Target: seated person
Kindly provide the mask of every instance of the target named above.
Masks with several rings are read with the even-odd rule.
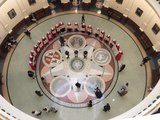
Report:
[[[11,42],[7,42],[7,48],[9,51],[12,47],[12,46]]]
[[[123,85],[120,90],[117,91],[117,93],[121,96],[123,96],[127,94],[128,93],[127,86],[128,88],[128,83],[125,84],[127,85]]]
[[[75,57],[78,57],[78,50],[76,50],[74,51]]]
[[[50,112],[50,109],[48,107],[44,107],[43,110],[43,111],[48,112]]]
[[[9,42],[13,45],[13,44],[17,44],[17,43],[16,39],[12,36],[9,38]]]

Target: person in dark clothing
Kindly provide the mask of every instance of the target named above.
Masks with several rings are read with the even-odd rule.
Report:
[[[24,27],[24,32],[26,36],[28,36],[31,40],[32,38],[31,37],[31,33],[25,28]]]
[[[86,59],[87,58],[88,52],[86,51],[83,52],[84,59]]]
[[[120,73],[123,69],[124,71],[124,68],[127,66],[125,64],[121,64],[119,71]]]
[[[29,77],[34,79],[34,72],[29,70],[28,72],[27,72]]]
[[[110,111],[111,108],[108,102],[103,108],[104,113],[105,112]]]
[[[80,86],[82,85],[78,82],[74,85],[78,88],[82,87]]]
[[[43,77],[41,77],[41,80],[44,81],[46,79]]]
[[[81,23],[81,24],[85,23],[85,18],[84,14],[82,14]]]
[[[69,52],[67,51],[65,51],[66,58],[68,59],[69,57]]]
[[[35,93],[39,96],[43,96],[43,93],[42,95],[41,91],[36,90]]]
[[[42,113],[43,112],[39,110],[35,110],[31,112],[33,113],[31,114],[37,115],[35,116],[40,116]]]
[[[111,17],[113,13],[113,12],[109,10],[107,13],[108,19],[109,21]]]
[[[92,100],[89,100],[88,107],[92,107]]]
[[[151,58],[147,56],[148,57],[143,58],[142,62],[141,62],[140,66],[142,66],[150,60],[151,60]]]
[[[95,93],[96,97],[100,99],[103,95],[100,89],[97,87]]]
[[[60,35],[60,39],[59,39],[62,47],[63,46],[66,44],[64,44],[65,42],[63,37],[61,36]]]
[[[78,57],[78,50],[76,50],[74,51],[75,57]]]
[[[9,41],[13,46],[13,44],[17,45],[18,44],[16,40],[12,35],[9,39]]]

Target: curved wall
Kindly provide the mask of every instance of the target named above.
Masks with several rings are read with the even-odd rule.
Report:
[[[146,0],[124,0],[123,3],[124,4],[119,4],[114,0],[105,0],[104,6],[113,8],[114,9],[118,11],[124,15],[124,16],[128,17],[132,20],[140,27],[142,31],[144,31],[151,41],[155,47],[157,51],[160,51],[160,31],[156,36],[152,30],[152,28],[156,22],[159,27],[160,27],[160,19],[158,15],[156,13],[148,3]],[[140,15],[140,17],[135,14],[135,12],[137,8],[140,8],[143,12],[141,17]]]
[[[104,6],[106,7],[110,7],[122,13],[125,17],[129,17],[131,19],[139,26],[140,26],[141,30],[145,32],[148,36],[155,47],[159,52],[160,49],[159,45],[160,41],[160,33],[159,33],[156,35],[153,33],[152,28],[156,22],[160,27],[160,20],[158,16],[148,3],[144,0],[139,1],[137,0],[124,0],[123,5],[119,4],[112,0],[105,0]],[[27,18],[30,13],[39,10],[39,9],[48,7],[48,5],[47,0],[36,1],[38,2],[36,3],[31,6],[28,4],[28,0],[7,0],[0,8],[0,17],[1,15],[0,22],[0,30],[1,28],[0,37],[0,45],[8,33],[12,32],[12,28],[18,23],[25,18]],[[5,106],[6,111],[8,107],[9,108],[14,108],[10,111],[13,115],[22,117],[24,113],[22,113],[17,109],[12,106],[8,103],[0,96],[0,98],[1,104],[3,100],[3,102]],[[16,11],[16,16],[12,19],[9,18],[8,13],[12,8]],[[138,17],[135,13],[135,12],[138,6],[140,8],[143,10],[143,13],[141,17]],[[148,97],[149,101],[143,106],[144,108],[145,107],[149,104],[154,100],[156,96],[151,96],[154,94],[151,94],[150,96],[150,100]],[[121,118],[130,117],[128,116],[132,117],[133,115],[134,114],[130,115],[127,116],[125,115]],[[135,115],[138,115],[138,111],[136,111]],[[4,106],[1,106],[1,108],[4,108]],[[26,117],[29,117],[27,114]],[[138,106],[138,109],[140,112],[139,108]],[[142,108],[143,107],[141,106],[140,108]]]
[[[131,19],[140,27],[142,31],[144,31],[152,42],[157,51],[160,51],[160,32],[156,35],[153,33],[152,28],[156,22],[159,27],[160,27],[160,19],[159,17],[146,0],[123,0],[123,4],[118,4],[116,1],[112,0],[105,0],[104,2],[104,6],[113,8],[121,13],[125,16],[129,17]],[[0,37],[0,42],[1,44],[3,40],[7,34],[11,32],[13,27],[18,23],[25,18],[27,18],[30,13],[39,10],[39,9],[48,7],[48,3],[47,0],[36,1],[36,3],[30,6],[28,2],[28,0],[7,0],[0,8],[0,17],[1,15],[0,22],[0,30],[1,28]],[[16,15],[14,18],[10,19],[8,15],[8,12],[12,9],[14,9],[16,13]],[[135,13],[137,7],[144,11],[141,17],[137,16]]]
[[[30,6],[28,2],[28,0],[7,0],[0,8],[0,31],[1,29],[0,36],[0,44],[1,44],[3,40],[6,36],[8,33],[12,32],[12,28],[22,20],[25,18],[27,18],[31,12],[34,12],[42,8],[44,8],[48,7],[48,3],[47,0],[37,0],[36,3]],[[10,19],[9,15],[8,17],[8,12],[12,9],[14,9],[16,13],[16,16],[14,18]]]

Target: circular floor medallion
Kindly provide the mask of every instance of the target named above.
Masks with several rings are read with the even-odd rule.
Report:
[[[69,79],[67,79],[64,77],[58,77],[54,79],[53,79],[50,85],[50,90],[52,94],[56,97],[63,97],[67,95],[71,90],[71,86],[68,80]]]
[[[79,71],[83,70],[85,64],[83,60],[79,58],[75,58],[71,60],[70,65],[73,71],[77,72],[81,72]]]
[[[88,99],[93,100],[95,104],[96,104],[103,100],[111,91],[116,81],[116,76],[114,75],[115,69],[115,63],[113,57],[113,55],[108,47],[104,44],[102,49],[102,44],[96,39],[94,37],[77,33],[78,34],[72,33],[74,34],[66,34],[65,38],[68,45],[59,49],[58,44],[59,46],[59,40],[55,41],[50,45],[48,47],[42,56],[39,67],[40,78],[42,76],[47,80],[42,83],[39,81],[44,92],[50,99],[59,104],[68,107],[72,107],[77,108],[86,107],[88,103]],[[51,58],[54,53],[58,56],[58,61],[52,64],[49,62],[44,61],[46,56],[47,58]],[[103,94],[103,98],[97,100],[97,97],[95,95],[95,90],[97,86]],[[70,53],[68,59],[63,59],[66,49]],[[84,58],[84,51],[88,51],[87,58]],[[75,55],[75,50],[79,51],[78,52],[78,56]],[[80,87],[76,86],[76,82],[80,83]],[[51,56],[49,55],[51,51]]]
[[[78,50],[84,48],[84,47],[86,44],[85,38],[83,36],[79,35],[73,35],[68,39],[68,43],[69,47],[75,50]]]
[[[101,78],[97,76],[91,76],[93,77],[89,77],[86,81],[84,85],[84,89],[89,95],[94,96],[95,96],[95,91],[97,87],[101,90],[102,94],[105,90],[105,83],[102,78]]]
[[[103,49],[96,49],[98,50],[94,51],[93,56],[93,61],[98,64],[100,65],[104,65],[108,64],[111,60],[111,56],[109,52],[107,50]]]
[[[46,66],[51,67],[52,67],[58,64],[62,59],[61,53],[57,50],[51,49],[53,50],[49,50],[44,53],[43,58],[43,62]]]

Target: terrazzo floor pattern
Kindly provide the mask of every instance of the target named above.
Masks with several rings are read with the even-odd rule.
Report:
[[[9,95],[13,105],[24,112],[32,116],[31,111],[36,109],[40,110],[44,107],[54,105],[58,109],[58,113],[54,114],[55,113],[47,113],[43,112],[38,118],[44,120],[83,120],[104,120],[112,118],[125,112],[133,107],[137,104],[143,99],[145,91],[146,79],[146,70],[145,66],[141,67],[139,65],[142,59],[142,55],[139,49],[131,37],[127,33],[110,21],[107,20],[98,16],[89,14],[85,14],[86,21],[86,25],[91,24],[95,30],[97,26],[101,29],[106,31],[106,33],[110,34],[112,38],[116,39],[120,46],[120,47],[124,54],[122,58],[118,64],[122,63],[126,64],[125,70],[118,74],[117,82],[114,87],[112,91],[104,100],[90,108],[84,107],[86,108],[71,108],[62,106],[55,103],[45,96],[41,97],[37,96],[34,92],[36,90],[40,90],[39,86],[36,80],[31,79],[27,76],[27,72],[29,68],[28,64],[30,51],[37,42],[39,40],[49,31],[51,27],[60,21],[62,21],[65,23],[69,22],[73,23],[76,22],[81,23],[81,14],[63,14],[65,15],[56,16],[42,23],[35,27],[31,31],[32,37],[31,41],[28,37],[24,36],[17,46],[11,57],[8,69],[8,73],[7,80]],[[128,92],[127,96],[121,97],[117,94],[117,90],[127,82],[129,83]],[[111,108],[110,112],[106,113],[102,111],[103,107],[106,103],[110,104]]]

